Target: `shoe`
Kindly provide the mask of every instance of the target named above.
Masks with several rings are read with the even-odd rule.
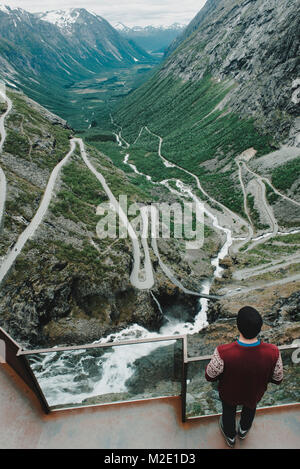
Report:
[[[232,448],[234,447],[235,443],[235,437],[233,438],[229,438],[225,433],[223,428],[222,417],[222,415],[219,420],[219,423],[220,429],[224,437],[227,444]]]
[[[244,431],[244,429],[243,431],[240,425],[240,424],[239,422],[238,431],[238,437],[243,440],[244,439],[245,439],[250,429]]]

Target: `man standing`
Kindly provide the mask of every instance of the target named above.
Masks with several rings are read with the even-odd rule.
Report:
[[[215,350],[211,360],[206,368],[205,376],[208,381],[214,381],[219,380],[219,395],[222,402],[223,413],[220,419],[220,428],[227,443],[230,447],[234,447],[236,436],[236,426],[235,422],[237,405],[243,405],[238,430],[239,438],[244,439],[249,431],[255,416],[256,407],[266,391],[269,382],[279,385],[283,378],[283,368],[281,356],[278,348],[274,345],[261,342],[257,337],[261,329],[263,321],[261,316],[256,309],[246,306],[238,311],[237,324],[240,335],[238,340],[230,344],[218,346]]]

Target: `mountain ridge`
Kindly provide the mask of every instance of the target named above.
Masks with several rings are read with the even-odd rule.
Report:
[[[115,26],[122,36],[133,40],[143,48],[147,50],[152,52],[159,51],[163,51],[168,48],[171,42],[185,29],[186,25],[178,23],[174,23],[168,26],[157,26],[153,25],[128,27],[122,23],[117,23]]]
[[[19,8],[14,9],[2,6],[0,10],[0,78],[13,87],[19,89],[54,112],[66,118],[74,113],[73,104],[78,96],[75,92],[71,98],[68,91],[73,84],[93,79],[97,73],[101,74],[122,68],[127,69],[145,64],[152,66],[157,60],[132,41],[121,36],[106,20],[83,9],[69,10],[75,14],[71,22],[66,26],[59,27],[51,22],[40,19],[38,14],[33,14]]]
[[[89,47],[96,48],[99,53],[104,56],[110,54],[118,61],[122,62],[128,61],[134,64],[134,59],[143,59],[147,58],[147,54],[130,41],[130,43],[120,36],[119,34],[107,20],[100,16],[83,8],[73,8],[68,10],[54,10],[49,12],[36,14],[39,19],[45,22],[51,23],[58,27],[65,36],[71,38],[73,42],[78,44],[82,48]]]

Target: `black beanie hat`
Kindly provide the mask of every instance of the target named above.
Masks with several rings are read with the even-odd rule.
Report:
[[[254,307],[247,306],[240,309],[238,313],[237,320],[237,325],[238,329],[243,336],[247,339],[253,339],[260,333],[263,322],[262,318],[258,311]]]

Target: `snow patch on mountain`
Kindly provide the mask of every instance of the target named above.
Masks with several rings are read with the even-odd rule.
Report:
[[[121,32],[127,32],[131,30],[129,27],[120,22],[113,24],[113,27],[117,30]]]
[[[79,11],[75,9],[69,9],[67,10],[50,11],[39,15],[41,20],[54,24],[58,27],[62,29],[67,29],[71,24],[75,23],[80,15]]]
[[[17,14],[24,15],[22,16],[27,15],[28,17],[29,13],[25,10],[22,10],[24,9],[17,7],[19,8],[10,7],[6,5],[2,4],[0,4],[0,11],[4,13],[9,15],[12,14],[16,15]]]
[[[9,14],[10,12],[9,8],[7,6],[0,4],[0,11],[4,13]]]

